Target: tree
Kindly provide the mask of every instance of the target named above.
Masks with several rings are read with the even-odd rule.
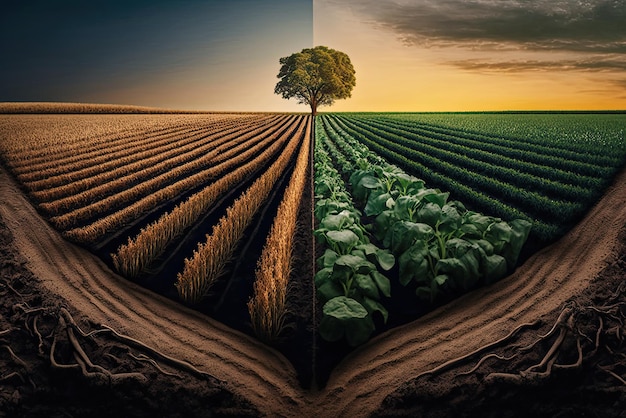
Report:
[[[310,106],[312,115],[317,115],[317,106],[332,105],[336,99],[343,99],[351,97],[351,92],[356,83],[355,72],[349,58],[345,53],[322,46],[317,47],[304,49],[287,57],[280,58],[281,69],[277,77],[281,79],[276,85],[274,92],[282,95],[284,99],[296,98],[300,104],[306,104]]]

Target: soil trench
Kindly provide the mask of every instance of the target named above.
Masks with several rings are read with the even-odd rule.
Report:
[[[566,300],[584,291],[595,276],[612,260],[618,257],[618,235],[626,223],[626,170],[621,172],[599,202],[578,225],[559,241],[532,256],[509,277],[491,286],[474,291],[410,323],[382,334],[355,351],[342,361],[333,372],[325,389],[301,390],[293,367],[281,354],[256,340],[119,277],[94,255],[66,241],[43,220],[29,203],[4,168],[0,168],[0,216],[13,234],[15,248],[27,262],[25,266],[40,280],[43,287],[67,301],[78,323],[103,324],[172,356],[185,361],[227,383],[230,390],[248,401],[262,413],[271,416],[368,416],[379,408],[385,397],[421,373],[503,337],[516,327],[559,311]]]

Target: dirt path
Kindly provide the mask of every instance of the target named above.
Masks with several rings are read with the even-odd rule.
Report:
[[[211,319],[157,296],[117,276],[93,255],[65,241],[43,221],[2,167],[0,171],[0,215],[14,235],[16,249],[27,261],[27,266],[49,291],[62,297],[74,310],[95,323],[104,324],[146,343],[174,357],[185,360],[228,384],[230,390],[248,400],[263,413],[273,416],[366,416],[377,409],[386,396],[420,373],[502,337],[515,327],[560,309],[566,300],[584,290],[590,281],[616,254],[618,232],[626,226],[626,170],[620,174],[605,196],[583,221],[559,242],[533,256],[510,277],[488,288],[478,290],[416,321],[377,337],[344,360],[333,373],[325,390],[307,392],[300,389],[292,366],[279,354],[243,334],[233,331]]]

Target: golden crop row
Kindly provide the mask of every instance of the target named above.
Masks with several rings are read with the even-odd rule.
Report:
[[[90,151],[90,139],[85,138],[85,143],[82,148],[75,144],[76,148],[71,150],[71,155],[62,158],[51,151],[50,156],[29,160],[23,160],[20,165],[13,163],[11,168],[21,182],[27,183],[30,189],[37,190],[55,186],[68,180],[74,181],[90,175],[89,171],[81,176],[81,170],[94,166],[100,167],[112,162],[109,157],[112,153],[123,157],[148,144],[158,147],[164,142],[169,142],[170,137],[189,135],[191,132],[207,128],[203,127],[185,128],[176,127],[168,130],[162,130],[158,132],[138,132],[133,136],[121,136],[121,143],[116,144],[117,140],[109,143],[106,148],[100,143],[98,149]],[[71,175],[64,178],[57,179],[65,174]],[[126,155],[121,154],[126,149]]]
[[[49,115],[3,115],[0,119],[0,149],[13,166],[29,165],[35,163],[39,159],[41,163],[53,163],[93,149],[107,149],[119,139],[122,143],[127,138],[132,138],[138,133],[148,135],[165,129],[202,127],[230,120],[234,121],[247,119],[226,115],[222,116],[212,115]],[[259,118],[259,115],[248,115],[249,118]]]
[[[106,216],[101,217],[89,224],[81,227],[63,228],[56,218],[52,218],[51,222],[60,230],[66,230],[63,234],[65,237],[78,242],[91,243],[98,241],[106,234],[114,231],[136,219],[154,207],[176,197],[186,190],[208,182],[240,165],[242,161],[250,158],[277,138],[276,133],[265,138],[253,147],[238,154],[241,150],[237,149],[232,153],[220,157],[223,163],[215,165],[151,193],[139,198],[132,192],[136,187],[129,190],[126,202],[127,206]],[[71,219],[61,219],[69,225],[73,225]],[[101,210],[106,210],[107,202],[103,202]],[[296,117],[292,116],[290,120]]]
[[[30,194],[41,203],[40,207],[52,215],[57,215],[77,209],[85,205],[85,202],[91,202],[124,190],[130,184],[137,184],[154,179],[173,169],[189,162],[197,163],[187,168],[191,169],[215,163],[211,160],[229,149],[251,138],[256,138],[265,128],[265,124],[258,127],[256,123],[248,132],[244,129],[234,131],[224,136],[203,132],[187,137],[180,141],[169,141],[173,144],[155,155],[158,150],[152,150],[138,153],[127,158],[119,158],[115,155],[111,155],[112,162],[118,161],[115,168],[110,168],[101,172],[97,167],[92,167],[96,174],[78,181],[67,181],[59,187],[48,188]]]
[[[175,139],[179,138],[181,146],[185,144],[188,138],[192,140],[202,133],[210,133],[214,135],[232,133],[249,126],[257,126],[263,122],[260,118],[256,120],[242,121],[237,119],[221,121],[206,125],[196,126],[176,127],[154,131],[142,130],[132,137],[112,140],[106,143],[91,144],[90,139],[85,139],[85,143],[81,146],[77,145],[65,159],[57,155],[52,157],[53,151],[49,157],[38,163],[26,164],[20,167],[12,167],[13,172],[18,176],[21,182],[28,183],[30,190],[40,190],[62,185],[70,181],[77,181],[96,174],[100,171],[107,171],[133,161],[139,161],[148,155],[160,153],[169,147],[175,146]],[[269,123],[272,118],[265,118],[265,123]]]
[[[167,145],[156,149],[142,150],[138,148],[124,150],[120,155],[112,149],[110,154],[100,159],[94,159],[92,164],[86,165],[83,161],[79,161],[76,166],[70,166],[62,167],[64,172],[58,173],[55,167],[37,172],[42,176],[41,180],[29,181],[22,176],[17,176],[20,180],[29,190],[31,196],[40,202],[47,202],[57,200],[89,189],[94,186],[103,185],[112,180],[119,180],[124,176],[141,170],[144,161],[150,160],[151,167],[165,160],[170,160],[188,147],[197,147],[197,142],[205,138],[207,131],[191,134],[186,131],[180,133],[175,137],[166,138]],[[176,138],[182,138],[183,143],[178,146]],[[209,146],[203,141],[204,146]]]
[[[276,182],[286,168],[290,160],[301,141],[303,133],[309,122],[309,118],[300,116],[301,123],[296,134],[291,139],[287,146],[278,158],[227,210],[226,215],[222,217],[214,227],[211,234],[206,234],[206,241],[199,244],[197,250],[194,250],[192,258],[186,258],[183,271],[178,274],[176,286],[179,295],[183,301],[193,304],[201,301],[218,278],[224,273],[226,265],[231,258],[245,230],[249,225],[260,208],[269,195]]]
[[[265,244],[255,272],[254,292],[252,297],[247,304],[254,332],[260,338],[268,342],[276,341],[284,327],[287,308],[287,296],[290,275],[292,270],[292,258],[293,244],[296,228],[298,213],[306,183],[309,162],[311,143],[311,122],[309,118],[303,143],[291,178]]]
[[[219,163],[226,161],[242,153],[248,155],[252,152],[258,152],[260,146],[267,143],[267,138],[256,136],[239,143],[238,139],[234,140],[235,146],[223,152],[211,152],[199,158],[182,164],[157,176],[107,197],[101,199],[94,195],[92,200],[84,200],[83,195],[77,203],[84,204],[76,209],[50,218],[51,222],[60,230],[65,230],[89,221],[104,214],[115,210],[127,204],[159,191],[179,179],[183,182],[193,178],[193,183],[188,183],[189,187],[201,184],[212,179],[215,175],[214,167]],[[53,214],[54,207],[54,202],[38,205],[41,209]]]
[[[273,143],[254,159],[247,162],[203,189],[175,207],[172,211],[161,216],[158,220],[142,229],[140,233],[133,239],[129,237],[127,244],[120,246],[115,254],[111,254],[115,268],[123,275],[129,278],[135,278],[158,257],[162,255],[167,247],[176,238],[182,235],[184,231],[197,222],[222,195],[263,166],[283,147],[291,132],[288,132],[272,142]]]

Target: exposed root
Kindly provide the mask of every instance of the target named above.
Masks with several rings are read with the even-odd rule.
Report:
[[[1,285],[13,292],[16,295],[21,298],[23,298],[28,295],[26,295],[21,293],[12,287],[8,282],[4,281]]]
[[[60,364],[55,358],[55,351],[59,334],[55,334],[50,354],[50,360],[53,367],[62,368],[79,368],[84,376],[91,379],[105,380],[111,384],[121,380],[134,379],[145,381],[148,379],[141,373],[136,372],[130,373],[113,373],[99,365],[93,363],[79,342],[78,337],[89,338],[106,333],[111,334],[118,340],[126,345],[134,347],[144,352],[137,355],[127,353],[130,357],[137,361],[149,363],[163,375],[181,378],[176,374],[165,371],[154,358],[158,359],[180,370],[186,371],[203,378],[210,378],[220,382],[218,379],[186,362],[169,356],[131,337],[119,333],[109,326],[104,325],[99,329],[87,332],[80,328],[67,309],[61,308],[59,312],[59,330],[64,331],[73,353],[72,353],[75,363],[69,364]],[[123,362],[111,353],[104,355],[111,358],[119,364]]]
[[[36,390],[36,386],[34,382],[30,377],[31,371],[29,365],[16,354],[9,345],[2,345],[0,348],[6,349],[10,355],[14,363],[15,363],[23,369],[29,377],[25,379],[23,374],[18,372],[12,372],[7,375],[0,378],[0,381],[4,381],[12,378],[18,375],[24,384],[27,379],[34,391]]]
[[[554,367],[556,369],[573,369],[578,368],[582,366],[583,358],[583,352],[580,338],[577,338],[577,352],[578,354],[577,361],[571,364],[555,364]]]
[[[504,337],[492,343],[487,344],[478,348],[472,352],[468,354],[451,360],[427,371],[421,373],[414,378],[416,379],[428,375],[436,374],[453,368],[463,363],[473,357],[483,352],[498,346],[508,341],[509,340],[524,328],[530,328],[538,326],[542,321],[538,320],[531,323],[527,323],[521,324]]]
[[[55,335],[52,343],[51,348],[49,355],[49,359],[51,364],[53,368],[62,369],[74,369],[79,367],[79,365],[77,364],[63,364],[56,361],[54,352],[55,353],[57,342],[58,340],[56,335]]]
[[[113,384],[130,379],[147,382],[147,378],[141,373],[136,372],[126,373],[113,373],[101,366],[93,363],[82,347],[76,336],[74,331],[77,327],[68,311],[63,307],[60,312],[58,327],[60,332],[64,330],[72,351],[73,358],[77,362],[74,364],[62,364],[57,362],[54,355],[58,338],[58,333],[54,338],[50,354],[50,360],[53,367],[64,369],[72,369],[79,368],[84,376],[90,380],[99,383],[104,383]]]
[[[599,366],[599,368],[612,376],[620,382],[621,382],[622,385],[626,386],[626,380],[625,380],[621,377],[611,370],[601,366]]]
[[[25,369],[28,369],[28,365],[19,357],[14,353],[10,346],[6,345],[4,345],[0,348],[4,348],[8,351],[12,358],[14,362],[21,366]]]
[[[626,282],[623,282],[604,306],[580,306],[573,301],[567,302],[559,314],[557,319],[549,331],[538,336],[531,344],[520,347],[511,346],[502,348],[502,352],[492,352],[481,357],[475,365],[467,371],[459,373],[455,376],[465,376],[475,373],[488,359],[495,359],[508,363],[514,359],[518,365],[531,361],[532,353],[536,353],[538,348],[549,344],[548,349],[540,360],[518,371],[495,371],[487,374],[483,379],[488,383],[497,381],[518,384],[532,384],[549,378],[554,370],[580,369],[586,360],[597,354],[599,350],[605,349],[611,356],[622,359],[611,366],[596,366],[626,386],[626,380],[614,371],[619,367],[626,367],[626,356],[623,344],[624,340],[626,316],[626,305],[623,301],[626,291]],[[467,355],[451,361],[420,375],[439,373],[469,359],[478,354],[495,347],[505,340],[509,339],[520,330],[519,326],[506,337],[491,344],[482,347]],[[572,361],[570,352],[575,344],[576,356]],[[522,353],[528,353],[528,359],[521,358]],[[570,361],[563,360],[570,356]],[[518,368],[514,365],[507,368]],[[508,350],[508,356],[504,353]]]
[[[106,325],[101,325],[102,327],[110,332],[121,341],[127,344],[146,351],[158,358],[177,368],[190,372],[195,375],[204,378],[210,378],[221,383],[226,383],[205,372],[200,370],[186,361],[171,357],[149,346],[144,343],[133,338],[119,333]]]
[[[21,373],[17,372],[13,372],[1,377],[0,378],[0,382],[3,382],[8,381],[14,378],[19,378],[23,384],[27,384],[26,380]]]
[[[160,372],[165,375],[173,377],[180,378],[180,376],[174,373],[171,373],[164,370],[160,367],[156,361],[143,354],[136,356],[129,352],[129,356],[138,361],[147,362],[151,364],[154,367]]]
[[[37,316],[36,315],[33,321],[33,332],[36,336],[38,339],[38,351],[41,356],[44,356],[43,345],[43,338],[41,334],[38,329],[37,322],[39,317]]]
[[[27,303],[23,302],[21,303],[14,304],[12,310],[15,312],[19,310],[20,310],[25,314],[29,314],[41,312],[46,310],[46,307],[31,308]]]
[[[509,357],[505,357],[495,354],[492,353],[482,357],[478,363],[471,369],[465,372],[460,373],[454,377],[472,374],[473,373],[487,360],[491,358],[495,358],[501,361],[509,361],[513,359],[517,356],[517,353]]]
[[[10,333],[16,329],[13,328],[8,328],[8,329],[1,331],[0,332],[0,337],[1,337]]]

